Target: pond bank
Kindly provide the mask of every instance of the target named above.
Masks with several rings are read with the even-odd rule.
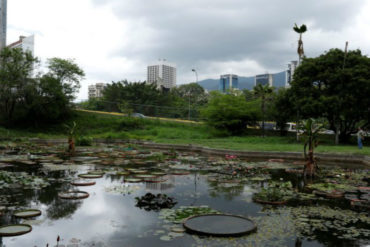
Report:
[[[250,151],[234,150],[210,148],[196,145],[168,144],[157,143],[145,141],[137,140],[111,139],[93,139],[93,144],[135,144],[154,149],[184,151],[196,152],[207,155],[214,155],[218,156],[231,155],[235,155],[241,158],[262,159],[282,159],[300,161],[304,160],[303,156],[301,152],[282,152],[260,151]],[[316,157],[322,162],[330,164],[334,164],[339,162],[349,164],[364,165],[370,167],[370,156],[364,155],[340,154],[316,153]],[[40,144],[59,144],[66,143],[66,139],[44,139],[32,138],[28,141]]]

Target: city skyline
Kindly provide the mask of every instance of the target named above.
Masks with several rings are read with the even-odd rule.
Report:
[[[89,84],[101,81],[108,82],[126,79],[130,81],[144,81],[146,77],[146,66],[155,59],[164,57],[177,64],[177,85],[195,81],[195,77],[191,69],[197,69],[199,81],[208,78],[216,78],[222,74],[253,75],[267,73],[275,73],[286,69],[288,63],[298,58],[296,53],[298,36],[292,29],[294,23],[307,25],[308,30],[303,37],[307,57],[317,56],[332,48],[344,49],[345,41],[349,41],[349,49],[361,49],[365,55],[370,53],[370,35],[366,32],[370,18],[367,14],[370,10],[370,3],[362,0],[354,2],[348,0],[332,1],[318,1],[302,2],[283,0],[278,2],[233,0],[227,1],[178,1],[167,4],[163,1],[155,0],[145,5],[135,1],[99,0],[64,1],[56,0],[51,2],[40,0],[30,1],[18,0],[8,2],[8,41],[17,40],[20,35],[28,36],[35,33],[35,54],[44,62],[50,57],[72,58],[86,71],[86,78],[83,82],[78,98],[87,98],[87,89]],[[262,13],[270,18],[258,18]],[[69,18],[64,18],[67,12]]]

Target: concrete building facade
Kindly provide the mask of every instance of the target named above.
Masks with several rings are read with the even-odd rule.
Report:
[[[261,75],[256,75],[255,78],[255,86],[259,84],[264,85],[262,86],[269,85],[271,88],[273,85],[273,75],[271,74],[259,74]]]
[[[27,37],[25,36],[20,36],[18,41],[15,42],[7,46],[10,48],[21,48],[24,52],[29,51],[34,57],[34,35],[32,35]]]
[[[88,97],[89,99],[94,98],[101,98],[103,95],[103,91],[106,86],[106,84],[104,83],[97,83],[94,85],[89,85],[88,88]]]
[[[6,47],[7,29],[7,0],[0,0],[0,50],[5,47]]]
[[[238,76],[234,74],[224,74],[226,75],[221,75],[220,78],[219,87],[219,91],[225,93],[230,90],[233,89],[238,89]]]
[[[293,79],[294,73],[296,69],[298,66],[298,61],[292,61],[288,64],[288,68],[286,73],[287,73],[286,78],[286,80],[287,78],[285,87],[289,87],[291,82],[293,81]]]
[[[170,89],[176,87],[176,66],[172,64],[168,63],[164,61],[159,61],[159,63],[153,65],[149,65],[147,68],[147,83],[156,83],[158,88],[162,88]]]

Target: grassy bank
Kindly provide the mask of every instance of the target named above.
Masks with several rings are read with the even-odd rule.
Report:
[[[285,137],[280,137],[276,132],[267,132],[268,137],[262,138],[259,130],[249,130],[248,136],[232,137],[219,137],[220,134],[202,124],[181,123],[177,122],[155,120],[151,119],[130,119],[126,117],[112,115],[83,112],[77,112],[73,120],[78,124],[78,128],[77,133],[81,136],[95,138],[106,138],[135,139],[148,140],[160,143],[201,145],[209,147],[239,150],[262,151],[302,152],[303,148],[302,143],[297,143],[295,139],[294,133]],[[19,129],[15,128],[7,129],[0,127],[0,138],[66,138],[66,128],[62,125],[50,125],[37,128],[33,127]],[[358,149],[355,143],[351,145],[333,145],[334,140],[332,135],[323,135],[320,139],[321,142],[316,152],[351,154],[359,154],[370,155],[370,148],[366,147],[368,139],[365,143],[365,147],[361,150]]]

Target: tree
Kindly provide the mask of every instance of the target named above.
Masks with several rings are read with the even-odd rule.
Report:
[[[48,72],[43,75],[33,73],[34,69],[38,63],[38,59],[33,57],[30,52],[24,52],[20,49],[10,49],[4,48],[0,54],[0,121],[8,125],[19,123],[24,124],[32,123],[36,125],[40,123],[59,121],[65,119],[71,111],[71,104],[79,87],[79,81],[84,77],[84,72],[71,60],[66,60],[58,58],[53,58],[48,61]]]
[[[302,38],[302,34],[307,31],[307,28],[305,24],[304,24],[299,27],[298,27],[296,23],[295,26],[293,28],[294,31],[299,34],[299,36],[297,52],[299,56],[299,64],[304,55],[304,51]]]
[[[208,125],[222,131],[226,131],[230,134],[235,135],[241,134],[246,131],[247,125],[255,125],[259,113],[258,106],[258,101],[247,102],[243,94],[222,94],[216,91],[211,93],[209,101],[206,107],[202,109],[201,113],[203,117]]]
[[[273,91],[273,87],[272,89],[269,85],[265,85],[259,84],[254,87],[254,95],[260,98],[261,100],[261,104],[262,120],[262,124],[263,138],[265,135],[265,114],[266,108],[265,110],[266,101],[271,99],[271,95]]]
[[[74,99],[76,93],[80,87],[80,81],[85,77],[84,71],[71,59],[52,58],[48,60],[48,66],[49,72],[44,76],[52,78],[58,81],[62,86],[64,93],[70,101]]]
[[[291,91],[286,89],[287,88],[280,88],[276,94],[275,93],[270,106],[272,106],[268,108],[267,114],[272,120],[276,121],[276,126],[280,131],[280,135],[282,136],[287,134],[287,132],[285,128],[285,124],[293,119],[294,119],[296,113],[295,110],[295,104],[292,100]]]
[[[155,84],[151,84],[144,82],[133,82],[131,83],[126,80],[122,81],[114,82],[106,87],[103,93],[103,99],[107,105],[107,110],[112,111],[118,111],[123,110],[122,105],[128,106],[135,112],[139,112],[145,115],[158,115],[157,106],[169,106],[172,101],[172,95],[170,92],[160,91]]]
[[[292,100],[303,118],[318,118],[323,117],[327,119],[331,129],[340,132],[339,139],[342,143],[348,142],[350,137],[351,133],[355,133],[357,127],[362,120],[364,127],[370,126],[370,58],[361,54],[360,50],[349,51],[346,57],[346,67],[343,69],[344,52],[338,49],[333,49],[315,58],[305,58],[302,63],[295,72],[294,80],[291,84],[290,92],[292,96]]]
[[[24,52],[20,49],[3,48],[0,53],[0,108],[1,118],[9,124],[13,121],[14,114],[18,107],[23,105],[28,88],[34,84],[34,82],[31,77],[34,66],[38,64],[38,60],[32,56],[31,52]]]

